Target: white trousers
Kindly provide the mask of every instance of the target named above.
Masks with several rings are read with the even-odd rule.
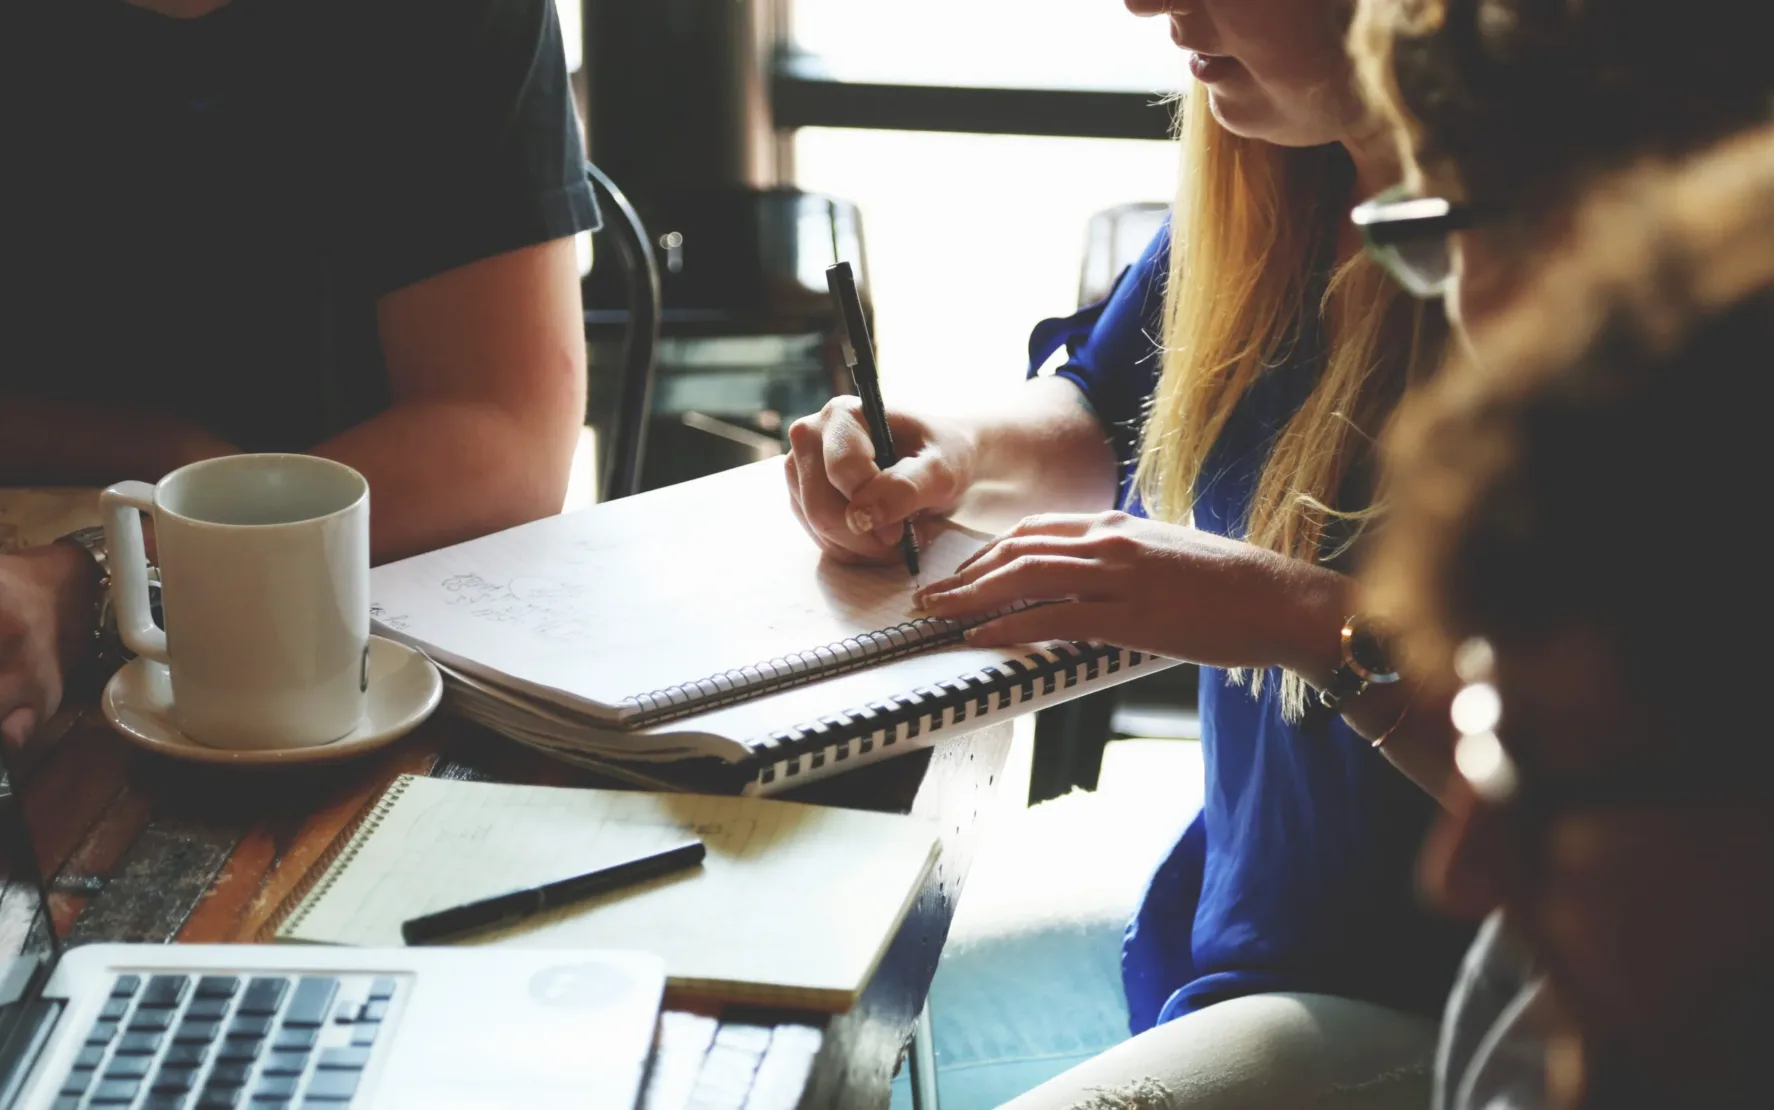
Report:
[[[1150,1030],[1091,1059],[1007,1104],[1005,1110],[1428,1110],[1438,1025],[1431,1019],[1364,1002],[1327,995],[1275,993],[1249,996],[1219,1003]]]

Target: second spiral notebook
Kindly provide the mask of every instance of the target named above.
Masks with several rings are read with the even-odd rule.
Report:
[[[1037,708],[1169,663],[1104,645],[1057,643],[1010,650],[970,648],[963,641],[964,625],[920,615],[910,601],[916,585],[901,566],[856,567],[825,559],[792,516],[780,461],[768,461],[541,521],[378,568],[371,575],[377,631],[423,648],[450,679],[449,703],[465,715],[555,754],[654,784],[764,791],[919,745],[944,728]],[[983,544],[985,536],[937,521],[924,533],[925,582],[945,576]]]

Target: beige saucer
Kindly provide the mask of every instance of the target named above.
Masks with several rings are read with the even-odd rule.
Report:
[[[185,736],[176,723],[169,677],[166,666],[139,657],[120,669],[106,685],[101,702],[104,716],[113,727],[137,746],[175,759],[240,767],[323,763],[355,758],[392,743],[422,723],[439,705],[443,687],[439,669],[421,652],[391,640],[370,636],[369,683],[364,716],[358,727],[341,739],[316,747],[270,750],[230,750],[203,746]]]

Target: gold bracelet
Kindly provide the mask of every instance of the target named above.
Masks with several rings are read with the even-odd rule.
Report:
[[[1421,688],[1420,682],[1411,688],[1410,692],[1400,713],[1391,726],[1371,742],[1371,747],[1376,751],[1381,750],[1383,746],[1392,735],[1403,723],[1408,716],[1414,706],[1414,700]]]

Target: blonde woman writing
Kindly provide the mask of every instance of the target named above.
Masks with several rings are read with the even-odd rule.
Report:
[[[1128,936],[1123,968],[1135,1038],[1019,1100],[1018,1107],[1258,1107],[1426,1105],[1436,1013],[1467,935],[1429,919],[1415,905],[1410,864],[1435,802],[1373,752],[1373,738],[1425,787],[1439,789],[1446,771],[1446,746],[1412,742],[1446,715],[1403,712],[1402,684],[1366,686],[1340,653],[1343,628],[1364,632],[1347,571],[1371,496],[1370,445],[1408,382],[1439,355],[1439,310],[1400,297],[1346,231],[1349,206],[1397,180],[1389,137],[1369,133],[1341,46],[1349,6],[1329,0],[1127,0],[1138,15],[1167,15],[1195,79],[1183,116],[1184,176],[1173,223],[1100,307],[1036,331],[1034,362],[1065,344],[1071,361],[989,413],[892,416],[903,462],[879,473],[854,399],[842,399],[793,429],[788,481],[806,527],[835,558],[892,562],[901,521],[912,514],[969,511],[988,498],[1026,518],[949,581],[928,586],[922,604],[945,617],[978,614],[1018,599],[1064,601],[982,625],[975,643],[1006,644],[1057,638],[1099,639],[1203,663],[1201,706],[1207,777],[1205,808],[1155,874]],[[1377,651],[1362,668],[1384,674]]]

